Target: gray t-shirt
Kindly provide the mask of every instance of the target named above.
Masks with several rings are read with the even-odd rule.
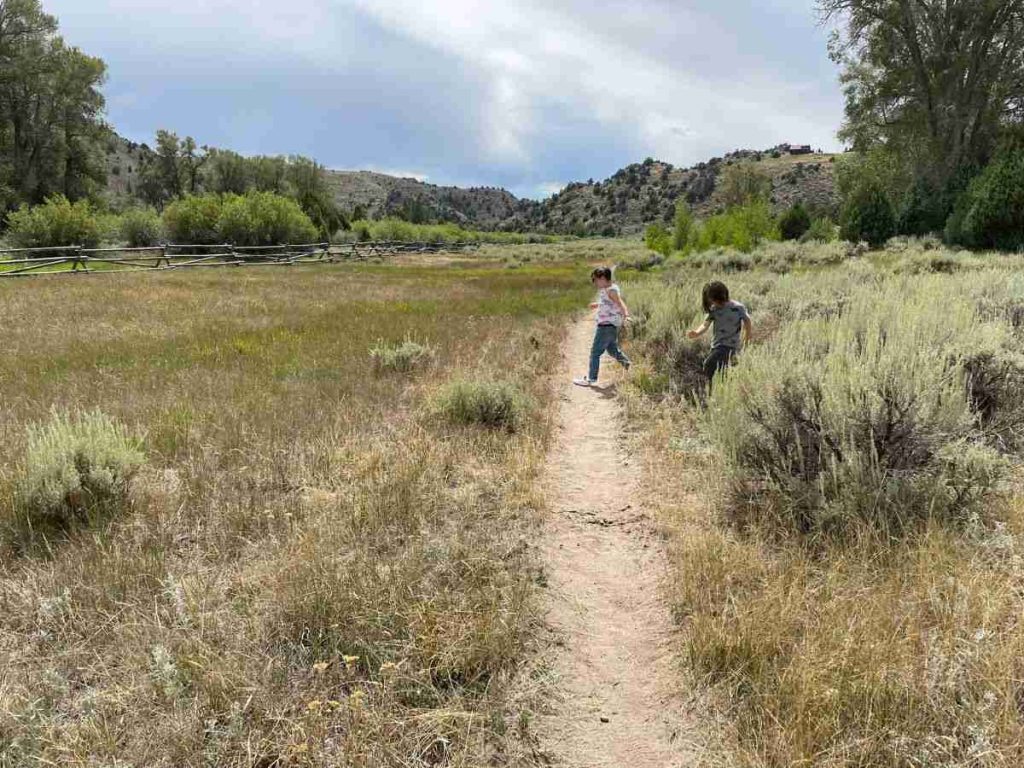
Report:
[[[726,347],[738,351],[742,348],[741,333],[743,319],[749,319],[749,314],[746,309],[740,302],[730,301],[720,307],[713,307],[706,317],[706,321],[713,324],[713,337],[712,348]]]

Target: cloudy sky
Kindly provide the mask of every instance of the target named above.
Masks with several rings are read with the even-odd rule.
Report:
[[[835,68],[826,55],[827,30],[818,28],[810,0],[281,0],[44,0],[44,8],[57,16],[67,41],[108,62],[108,118],[125,137],[149,142],[158,127],[194,136],[198,142],[254,154],[306,154],[335,169],[371,169],[417,177],[441,184],[503,186],[522,196],[543,197],[571,180],[599,179],[648,156],[686,166],[739,147],[763,148],[787,140],[832,150],[842,110]]]

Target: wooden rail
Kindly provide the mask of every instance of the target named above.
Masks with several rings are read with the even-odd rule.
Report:
[[[480,247],[478,243],[421,243],[377,241],[335,244],[321,243],[266,246],[237,246],[229,244],[165,244],[157,246],[136,248],[87,248],[76,246],[22,249],[0,249],[0,278],[66,274],[101,274],[143,271],[163,271],[202,267],[287,266],[298,264],[318,264],[391,257],[402,254],[421,253],[464,252]]]

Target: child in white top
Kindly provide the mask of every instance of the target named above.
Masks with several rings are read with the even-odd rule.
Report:
[[[587,377],[574,379],[574,385],[588,387],[597,382],[601,357],[606,351],[628,370],[631,362],[618,346],[619,330],[630,317],[628,308],[622,298],[619,286],[612,281],[612,269],[604,267],[592,271],[592,282],[599,290],[598,301],[591,304],[590,308],[596,310],[596,329],[590,357],[589,371]]]

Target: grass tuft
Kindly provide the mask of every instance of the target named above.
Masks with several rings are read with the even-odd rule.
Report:
[[[442,416],[452,423],[470,425],[474,424],[494,428],[504,428],[513,432],[523,422],[529,403],[519,388],[507,382],[459,380],[446,385],[436,394],[435,407]]]
[[[434,351],[426,345],[407,338],[399,343],[389,343],[379,340],[370,350],[370,355],[375,371],[379,372],[409,372],[422,365],[426,364],[434,355]]]

